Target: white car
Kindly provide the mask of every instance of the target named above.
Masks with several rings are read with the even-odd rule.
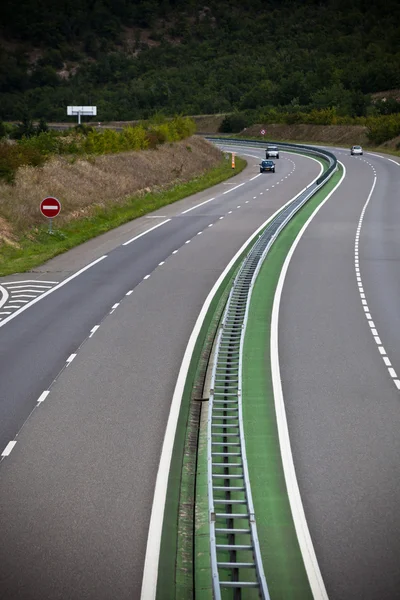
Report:
[[[353,145],[351,149],[351,155],[363,155],[363,150],[361,146],[359,145]]]
[[[277,146],[269,145],[268,144],[266,151],[266,159],[274,158],[279,159],[279,149]]]

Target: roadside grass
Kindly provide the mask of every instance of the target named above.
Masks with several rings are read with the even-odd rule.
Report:
[[[119,203],[95,207],[91,215],[72,220],[58,227],[56,221],[53,235],[47,233],[47,224],[38,227],[29,233],[21,235],[17,240],[18,246],[4,243],[0,244],[0,276],[27,271],[68,250],[86,241],[143,215],[215,185],[241,172],[247,164],[242,158],[236,156],[236,169],[232,170],[230,161],[222,158],[217,166],[210,169],[205,173],[189,181],[177,184],[167,189],[134,195]]]

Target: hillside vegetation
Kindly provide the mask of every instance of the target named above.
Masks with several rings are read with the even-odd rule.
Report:
[[[55,121],[66,120],[66,106],[72,104],[96,104],[100,121],[145,119],[156,112],[194,114],[224,113],[239,110],[251,118],[251,113],[271,109],[302,113],[335,107],[338,116],[359,117],[400,112],[400,106],[395,98],[379,98],[372,102],[370,94],[400,88],[400,4],[395,0],[281,0],[254,0],[250,3],[234,0],[211,0],[205,4],[196,0],[39,0],[2,0],[0,32],[0,120],[18,120],[25,116]]]

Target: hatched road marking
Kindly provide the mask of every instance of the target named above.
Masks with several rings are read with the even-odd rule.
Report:
[[[48,291],[59,282],[54,281],[28,280],[21,281],[5,282],[0,285],[0,308],[4,309],[0,313],[0,322],[4,319],[5,315],[10,315],[15,311],[19,310],[22,306],[27,305],[44,293]]]

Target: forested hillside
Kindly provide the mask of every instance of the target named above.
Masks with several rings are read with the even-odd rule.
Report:
[[[238,0],[211,0],[207,3],[189,0],[25,0],[3,0],[0,11],[0,120],[17,120],[27,116],[49,120],[66,120],[66,106],[70,104],[97,104],[100,121],[145,118],[156,112],[194,114],[256,110],[280,107],[286,111],[307,111],[335,106],[340,115],[358,116],[400,111],[400,105],[395,101],[371,103],[370,94],[400,87],[400,6],[397,0],[255,0],[249,3]]]

